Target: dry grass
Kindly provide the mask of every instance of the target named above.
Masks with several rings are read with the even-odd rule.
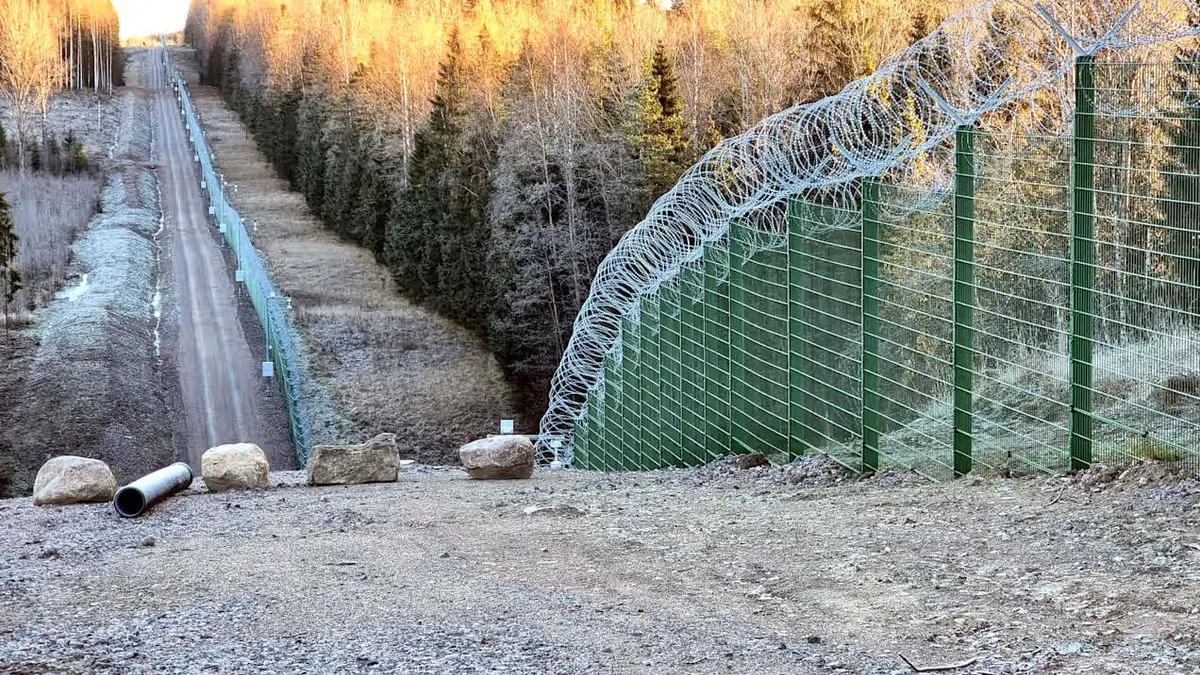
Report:
[[[4,193],[12,209],[17,233],[19,237],[17,266],[22,275],[24,288],[17,293],[11,308],[15,325],[27,322],[32,311],[47,304],[66,282],[71,243],[96,211],[101,181],[91,176],[74,176],[60,177],[30,174],[22,176],[10,171],[0,172],[0,193]]]
[[[325,392],[315,398],[329,398],[332,410],[317,411],[313,426],[314,443],[359,441],[380,432],[395,432],[400,446],[426,462],[450,461],[461,443],[496,429],[498,419],[511,413],[510,396],[497,364],[477,338],[446,320],[409,303],[397,293],[389,273],[369,252],[338,240],[310,213],[302,197],[276,176],[239,120],[226,106],[214,88],[193,87],[194,98],[220,171],[237,187],[233,200],[245,219],[258,224],[251,238],[264,254],[276,285],[292,297],[312,376]],[[182,50],[173,50],[178,63],[188,63]]]

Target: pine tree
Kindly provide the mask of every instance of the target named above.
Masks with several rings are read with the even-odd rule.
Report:
[[[2,123],[0,123],[0,169],[7,167],[9,150],[6,132]]]
[[[0,192],[0,283],[2,290],[3,305],[0,309],[0,314],[3,314],[6,331],[8,325],[7,316],[8,306],[13,302],[16,293],[21,287],[21,277],[16,268],[15,263],[18,247],[18,239],[15,229],[11,208],[4,194]]]
[[[674,68],[663,44],[658,43],[648,66],[641,93],[641,132],[636,144],[639,149],[644,167],[648,202],[647,206],[672,187],[689,164],[688,142],[682,111],[682,100]]]

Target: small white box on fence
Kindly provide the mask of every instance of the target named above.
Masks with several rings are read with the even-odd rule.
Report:
[[[274,376],[274,366],[273,362],[269,361],[263,361],[262,364],[262,377],[267,378]]]
[[[235,282],[244,282],[244,271],[238,268],[235,272]]]
[[[514,420],[508,419],[501,419],[500,422],[500,433],[505,435],[514,434]]]
[[[219,226],[219,232],[221,233],[225,233],[227,229],[225,223],[220,221]]]
[[[215,215],[215,209],[213,206],[209,206],[208,209],[208,215]]]
[[[200,187],[202,190],[206,190],[207,186],[206,181],[202,180],[200,183]]]
[[[196,155],[195,152],[193,156],[193,161],[197,163],[199,162],[199,158],[197,153]]]

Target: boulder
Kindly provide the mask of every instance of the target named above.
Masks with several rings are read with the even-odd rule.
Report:
[[[312,449],[307,464],[308,484],[315,485],[357,484],[379,482],[393,482],[398,480],[400,462],[394,433],[384,433],[358,445],[318,445]]]
[[[259,446],[251,443],[239,443],[217,446],[206,451],[201,457],[201,473],[207,489],[214,492],[235,489],[267,488],[270,468],[265,453]]]
[[[459,451],[459,458],[471,479],[520,479],[529,478],[532,473],[534,453],[533,444],[524,436],[507,436],[501,435],[478,440],[461,447]]]
[[[33,492],[33,503],[37,505],[103,502],[111,500],[117,488],[115,477],[106,463],[97,459],[74,456],[59,456],[49,460],[41,467],[36,475]]]

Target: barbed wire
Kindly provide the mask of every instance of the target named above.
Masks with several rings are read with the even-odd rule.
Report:
[[[684,173],[675,186],[655,202],[645,219],[625,234],[599,266],[590,292],[574,323],[573,333],[551,383],[548,408],[542,420],[538,444],[539,456],[568,466],[572,462],[572,432],[592,393],[601,394],[604,358],[620,342],[622,317],[636,318],[640,298],[677,276],[683,266],[697,263],[706,243],[722,242],[735,218],[757,233],[754,245],[771,247],[787,228],[782,203],[796,195],[852,213],[858,207],[860,179],[875,177],[924,189],[911,199],[940,199],[952,178],[954,129],[998,112],[1036,111],[1021,118],[1022,133],[1061,135],[1069,131],[1073,101],[1072,72],[1076,57],[1153,47],[1200,34],[1195,24],[1198,6],[1191,0],[1108,0],[1032,3],[1013,0],[996,0],[971,7],[945,20],[934,32],[886,61],[875,73],[850,83],[838,94],[774,114],[740,135],[721,142]],[[823,229],[854,228],[857,220],[820,224]]]

